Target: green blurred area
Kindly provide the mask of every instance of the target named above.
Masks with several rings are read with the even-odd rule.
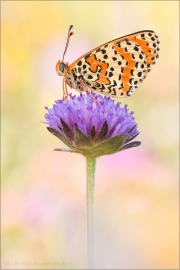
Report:
[[[138,140],[142,140],[142,147],[102,158],[98,161],[96,183],[97,255],[97,264],[99,269],[124,268],[178,269],[178,202],[179,130],[179,22],[179,1],[1,1],[1,69],[2,147],[2,269],[14,269],[16,262],[60,262],[53,269],[84,269],[86,260],[85,162],[81,156],[52,152],[53,148],[64,146],[61,142],[47,132],[45,125],[40,121],[44,121],[45,106],[51,107],[55,100],[62,98],[61,79],[55,72],[55,63],[62,58],[69,24],[73,24],[75,33],[71,39],[65,59],[70,63],[80,56],[101,44],[124,35],[143,30],[153,30],[158,34],[161,44],[160,57],[147,78],[131,98],[118,100],[125,104],[134,112],[140,133]],[[27,269],[52,269],[51,265],[39,265],[30,266],[26,265]],[[19,263],[16,269],[24,269],[23,265]],[[67,262],[66,266],[60,263]]]

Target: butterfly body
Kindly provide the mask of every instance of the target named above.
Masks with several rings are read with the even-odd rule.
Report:
[[[109,96],[118,97],[127,97],[132,95],[132,94],[139,86],[146,77],[147,73],[149,72],[159,56],[159,40],[154,31],[149,30],[145,30],[113,40],[98,47],[87,53],[79,58],[70,65],[66,64],[62,61],[58,61],[56,65],[56,70],[58,74],[64,77],[64,83],[79,91],[87,91],[92,90]]]

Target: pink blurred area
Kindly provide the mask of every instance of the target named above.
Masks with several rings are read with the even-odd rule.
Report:
[[[52,149],[65,146],[56,138],[46,131],[46,126],[40,121],[44,121],[45,106],[51,107],[55,100],[62,97],[61,78],[55,73],[55,64],[62,57],[69,25],[73,24],[75,33],[71,39],[65,59],[70,63],[83,54],[97,46],[118,37],[142,30],[154,30],[159,35],[161,43],[160,57],[145,81],[131,98],[118,100],[127,105],[134,113],[140,134],[137,139],[143,142],[141,146],[109,156],[98,158],[97,163],[95,184],[96,226],[96,255],[97,269],[178,269],[179,257],[178,203],[179,141],[178,133],[179,119],[178,113],[179,87],[179,35],[178,28],[179,16],[178,11],[179,1],[96,1],[2,1],[1,6],[2,44],[2,78],[1,82],[2,98],[2,269],[86,269],[86,204],[85,159],[77,154],[54,152]]]

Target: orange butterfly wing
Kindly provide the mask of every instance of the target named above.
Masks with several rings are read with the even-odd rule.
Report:
[[[122,96],[120,97],[130,96],[135,91],[146,76],[147,72],[151,70],[152,65],[155,64],[156,60],[159,56],[158,52],[160,51],[159,45],[160,43],[158,37],[155,32],[146,30],[134,33],[108,42],[94,49],[80,57],[70,65],[68,70],[74,72],[77,77],[81,77],[84,81],[92,90],[116,97]]]

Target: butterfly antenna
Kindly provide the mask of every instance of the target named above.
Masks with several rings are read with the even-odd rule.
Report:
[[[68,35],[66,44],[65,49],[63,55],[63,57],[62,62],[64,59],[65,53],[66,53],[69,42],[70,38],[74,33],[75,32],[70,32],[73,27],[73,25],[70,25],[68,32]]]

